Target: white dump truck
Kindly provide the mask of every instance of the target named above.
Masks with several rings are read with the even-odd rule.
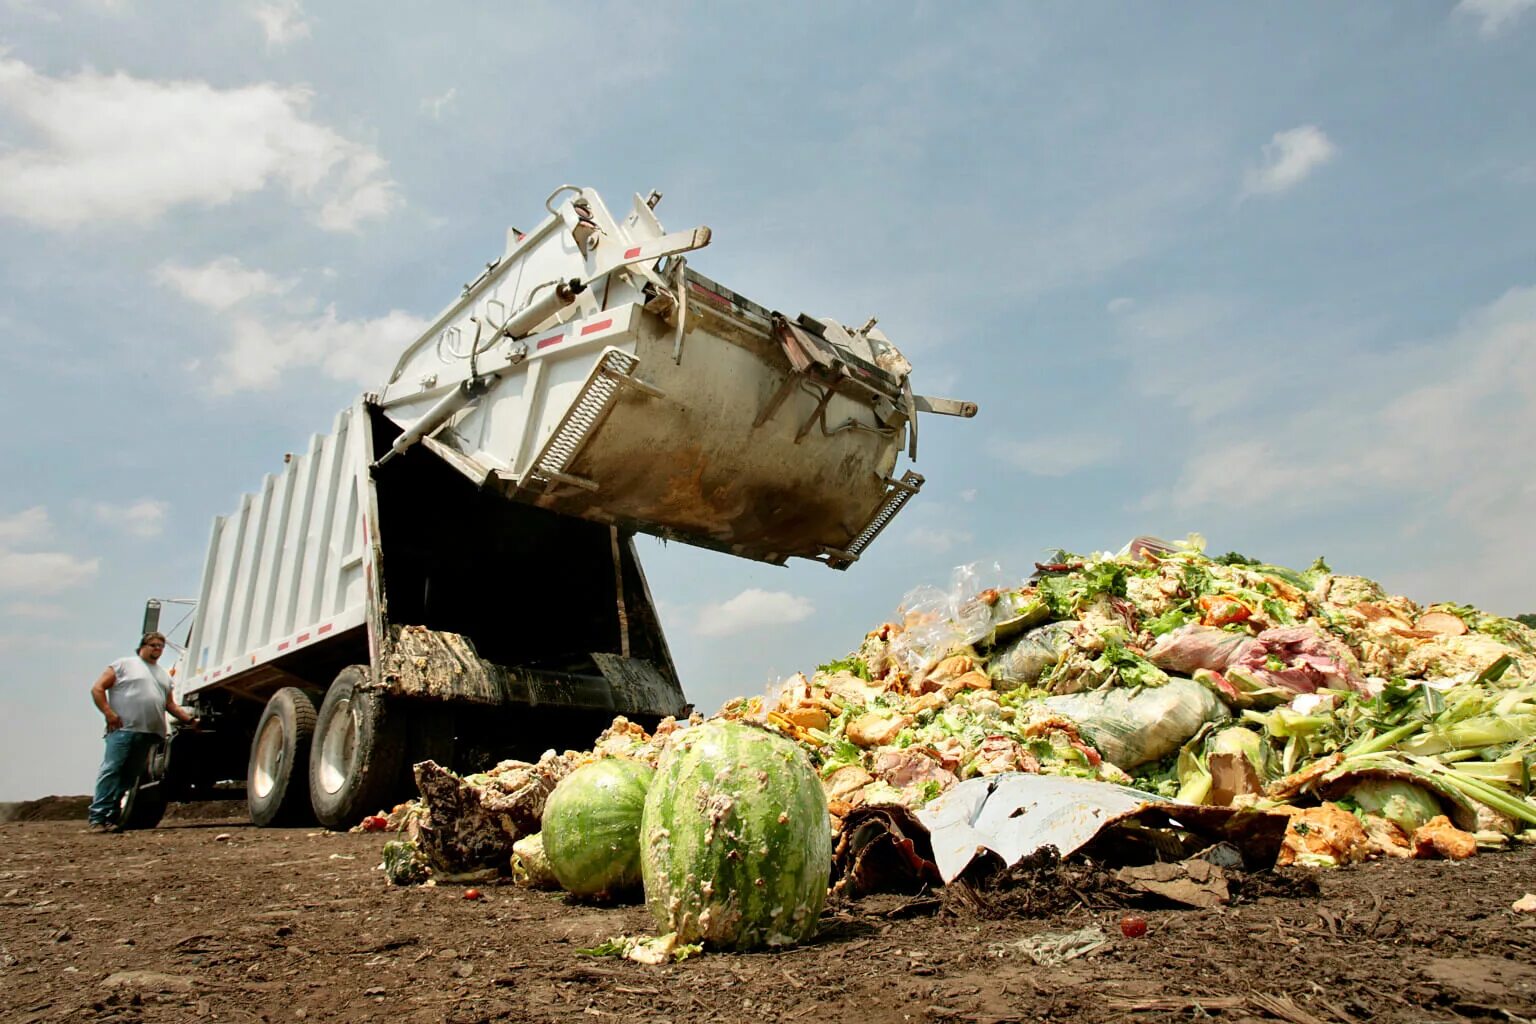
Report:
[[[777,314],[694,271],[685,257],[710,242],[708,227],[668,234],[656,218],[657,192],[613,213],[593,189],[565,185],[546,199],[547,217],[530,233],[509,230],[505,247],[400,357],[378,392],[365,394],[213,527],[197,600],[178,669],[177,698],[202,716],[203,730],[175,732],[124,802],[128,827],[156,824],[167,801],[227,796],[242,780],[252,820],[262,825],[317,819],[330,828],[350,827],[408,791],[411,764],[428,757],[469,771],[500,758],[589,743],[616,713],[647,723],[689,710],[631,539],[637,531],[774,564],[799,556],[846,570],[923,484],[900,460],[916,460],[919,413],[974,416],[975,405],[914,394],[906,361],[872,320],[854,329],[829,319]]]

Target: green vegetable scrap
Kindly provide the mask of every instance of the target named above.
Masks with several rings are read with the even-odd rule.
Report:
[[[1528,623],[1461,605],[1417,605],[1362,577],[1336,574],[1322,558],[1300,571],[1235,552],[1208,558],[1202,537],[1172,544],[1141,538],[1116,555],[1057,551],[1025,586],[946,598],[922,587],[902,607],[922,610],[869,633],[853,658],[825,665],[764,709],[769,721],[811,751],[836,818],[863,804],[893,803],[919,808],[966,777],[1005,771],[1069,774],[1119,781],[1193,801],[1318,801],[1330,795],[1318,781],[1341,764],[1397,775],[1450,805],[1463,820],[1526,822],[1536,813],[1530,786],[1536,729],[1536,633]],[[1406,789],[1389,802],[1358,798],[1348,804],[1367,818],[1412,822]],[[979,607],[992,607],[994,622],[1026,609],[1030,625],[1014,634],[977,627]],[[1171,687],[1180,701],[1149,717],[1150,695]],[[825,708],[826,727],[798,724],[797,712]],[[851,672],[860,688],[840,682]]]
[[[384,872],[389,882],[395,885],[415,885],[427,881],[429,874],[427,859],[418,849],[412,840],[391,840],[385,842],[382,853]]]
[[[592,947],[576,949],[577,954],[592,957],[621,957],[652,965],[682,961],[703,951],[702,945],[697,943],[679,943],[675,932],[659,936],[617,935]]]
[[[871,675],[869,667],[863,658],[856,655],[851,656],[819,666],[816,674],[830,675],[845,672],[853,675],[867,682],[871,681]]]
[[[1095,664],[1101,669],[1105,677],[1112,677],[1123,687],[1161,686],[1169,682],[1169,676],[1146,658],[1143,654],[1131,648],[1118,638],[1111,638],[1106,641],[1104,652]]]
[[[1053,618],[1063,619],[1073,617],[1100,593],[1124,598],[1126,591],[1126,579],[1131,570],[1130,566],[1109,559],[1086,562],[1079,568],[1056,575],[1047,575],[1037,583],[1038,592]]]
[[[1418,829],[1443,811],[1439,802],[1426,788],[1396,779],[1367,778],[1353,785],[1338,802],[1363,814],[1376,815],[1392,822],[1407,832]]]

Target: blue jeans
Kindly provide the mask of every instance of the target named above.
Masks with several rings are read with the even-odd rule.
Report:
[[[121,800],[124,794],[135,782],[145,767],[149,753],[160,739],[156,734],[119,729],[107,734],[105,740],[105,752],[95,788],[94,798],[88,810],[88,821],[92,824],[116,824]]]

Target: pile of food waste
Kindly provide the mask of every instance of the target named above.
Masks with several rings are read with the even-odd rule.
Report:
[[[1210,558],[1194,535],[1181,544],[1140,537],[1117,554],[1058,554],[1017,586],[979,588],[973,569],[958,570],[953,586],[918,588],[849,655],[786,681],[769,695],[734,699],[709,720],[663,721],[654,731],[618,718],[589,751],[546,754],[539,763],[506,762],[486,774],[461,778],[427,761],[415,770],[423,797],[368,826],[406,831],[385,858],[393,881],[471,877],[485,871],[581,891],[545,860],[551,843],[550,797],[591,763],[624,758],[670,778],[665,787],[627,796],[625,820],[638,850],[665,848],[673,879],[692,879],[708,926],[712,895],[732,886],[702,861],[711,841],[692,842],[742,807],[751,827],[826,807],[833,882],[849,891],[948,883],[982,850],[1009,866],[1041,852],[1120,849],[1126,864],[1177,861],[1176,885],[1205,890],[1212,870],[1296,864],[1331,867],[1380,856],[1457,858],[1536,837],[1531,777],[1536,757],[1536,632],[1526,623],[1453,603],[1418,605],[1362,577],[1336,574],[1321,559],[1302,572],[1232,554]],[[670,759],[708,729],[728,726],[794,742],[709,777],[741,776],[698,823],[682,824],[676,808],[701,802],[696,786],[678,784]],[[802,760],[818,785],[765,796],[769,779]],[[694,928],[678,941],[728,945],[741,928]],[[799,919],[760,931],[768,945],[806,937]],[[810,912],[805,871],[793,880],[801,917]],[[593,865],[610,864],[621,854],[616,843],[588,853]],[[776,847],[763,885],[776,896]],[[655,822],[647,839],[640,804]]]
[[[1536,825],[1529,780],[1536,755],[1536,631],[1522,622],[1454,604],[1417,605],[1361,577],[1335,574],[1320,560],[1301,572],[1235,555],[1207,557],[1197,536],[1179,545],[1141,538],[1119,553],[1077,556],[1062,552],[1020,587],[966,593],[963,586],[908,594],[901,622],[882,624],[848,657],[791,680],[776,696],[732,702],[721,714],[760,719],[807,745],[820,767],[835,821],[859,806],[894,804],[917,810],[966,778],[1009,772],[1077,776],[1126,785],[1185,803],[1267,809],[1298,815],[1281,860],[1338,864],[1371,856],[1444,855],[1502,841]],[[1334,835],[1328,804],[1346,811],[1360,826]],[[1473,842],[1430,841],[1457,831]]]

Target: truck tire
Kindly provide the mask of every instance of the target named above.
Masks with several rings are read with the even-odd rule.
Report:
[[[258,826],[302,824],[309,818],[307,782],[312,741],[316,725],[316,712],[312,698],[304,691],[295,687],[285,687],[273,694],[262,713],[253,738],[247,776],[247,802],[251,820]]]
[[[123,831],[154,828],[158,825],[166,810],[167,803],[161,783],[164,776],[164,761],[165,743],[162,739],[149,753],[145,766],[132,786],[125,791],[119,803],[118,830]]]
[[[351,666],[341,671],[330,687],[320,710],[309,777],[310,802],[322,826],[342,831],[393,802],[399,791],[406,737],[403,718],[394,714],[386,695],[368,688],[369,669],[365,666]]]

